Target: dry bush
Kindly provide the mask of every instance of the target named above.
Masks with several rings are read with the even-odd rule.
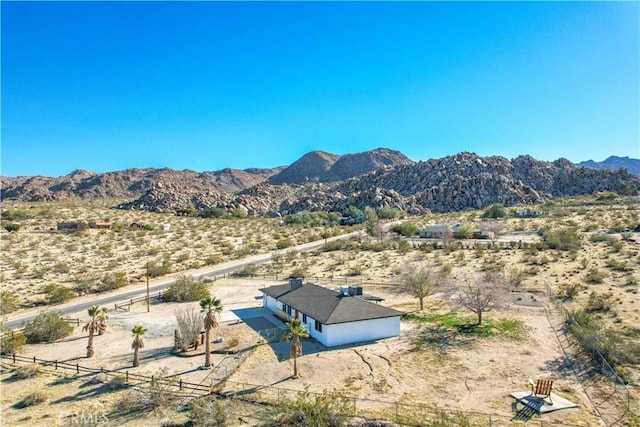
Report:
[[[36,405],[45,402],[48,398],[47,394],[44,391],[38,390],[31,393],[21,400],[18,404],[19,407],[24,408]]]
[[[33,377],[41,373],[42,371],[42,366],[38,363],[34,363],[18,368],[14,375],[17,379],[25,379]]]

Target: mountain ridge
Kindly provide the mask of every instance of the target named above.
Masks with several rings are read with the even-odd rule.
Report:
[[[176,171],[172,169],[130,169],[102,174],[79,169],[63,177],[2,177],[2,200],[38,201],[105,198],[130,200],[118,206],[124,209],[137,209],[153,211],[168,211],[190,207],[197,209],[216,207],[231,209],[240,208],[253,215],[284,215],[305,210],[344,211],[351,206],[360,208],[389,206],[411,212],[446,211],[482,208],[493,203],[512,205],[524,203],[542,203],[555,197],[614,191],[633,193],[640,189],[640,179],[625,170],[594,169],[574,164],[564,158],[551,162],[537,160],[526,155],[509,160],[500,156],[480,157],[474,153],[464,152],[438,159],[414,162],[398,151],[379,148],[367,152],[339,155],[321,151],[307,153],[291,165],[268,169],[255,168],[242,170],[228,168],[213,172]]]

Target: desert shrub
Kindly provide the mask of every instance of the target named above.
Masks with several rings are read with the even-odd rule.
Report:
[[[23,332],[27,339],[27,343],[51,342],[65,337],[71,334],[74,328],[62,318],[59,313],[53,312],[42,312],[34,320],[25,324]]]
[[[231,212],[231,216],[234,218],[246,218],[248,215],[247,211],[244,210],[244,209],[237,207],[238,208],[234,208]]]
[[[192,402],[190,408],[189,418],[194,425],[205,427],[222,427],[230,424],[235,405],[232,399],[227,399],[221,400],[210,397],[203,397]]]
[[[344,249],[347,243],[343,240],[339,239],[340,240],[336,240],[328,242],[327,243],[322,249],[324,251],[335,251]]]
[[[112,290],[120,288],[128,285],[129,281],[126,272],[114,272],[105,274],[97,288],[99,292]]]
[[[557,292],[557,296],[561,298],[571,299],[578,295],[580,291],[584,288],[582,284],[576,283],[572,283],[564,282],[558,286]]]
[[[625,272],[628,271],[633,271],[633,267],[629,266],[629,264],[628,263],[624,261],[620,261],[614,258],[608,258],[606,262],[606,266],[612,270],[615,271]]]
[[[409,252],[412,248],[411,244],[408,242],[404,240],[402,240],[398,242],[397,249],[400,254],[405,254]]]
[[[294,246],[294,242],[292,239],[288,238],[284,238],[277,241],[276,246],[279,250],[288,248]]]
[[[12,223],[8,222],[10,223],[3,223],[3,225],[2,225],[5,230],[9,232],[14,232],[18,231],[21,227],[22,226],[18,223]]]
[[[0,340],[0,354],[14,354],[19,352],[26,343],[27,339],[23,333],[11,330],[9,331],[4,331],[4,334]]]
[[[33,377],[40,374],[42,371],[42,366],[38,363],[31,363],[33,364],[26,365],[18,368],[14,375],[17,379],[24,379]]]
[[[501,204],[493,204],[486,208],[483,213],[482,218],[505,218],[508,214],[507,209]]]
[[[612,244],[616,242],[617,240],[614,236],[606,234],[600,233],[596,233],[598,234],[593,234],[589,237],[589,241],[594,243],[603,242],[607,243],[608,244]]]
[[[359,264],[354,265],[350,266],[347,272],[347,276],[357,276],[362,274],[363,272],[363,266]]]
[[[228,211],[224,208],[216,207],[210,207],[212,208],[207,208],[199,211],[198,216],[205,218],[222,218],[226,216]]]
[[[152,375],[153,381],[147,383],[143,386],[137,388],[126,393],[117,401],[115,406],[117,410],[124,412],[134,413],[136,412],[141,413],[155,411],[160,411],[174,406],[176,402],[177,397],[174,392],[175,388],[172,384],[172,380],[169,380],[168,368],[161,368]]]
[[[45,402],[48,398],[47,394],[43,390],[38,390],[29,394],[21,400],[17,405],[22,408],[33,406]]]
[[[168,287],[161,297],[163,302],[184,302],[199,301],[211,295],[210,294],[207,284],[200,280],[196,280],[193,276],[187,276],[183,275],[183,276],[178,277],[174,283]]]
[[[512,286],[516,287],[520,287],[528,275],[525,270],[521,269],[517,267],[510,267],[506,273],[506,277],[508,281]]]
[[[150,277],[157,277],[165,275],[171,272],[172,266],[171,260],[170,260],[169,256],[165,256],[160,264],[156,261],[152,261],[148,263],[148,273]]]
[[[601,312],[606,312],[610,310],[611,306],[610,299],[608,295],[601,295],[593,291],[589,296],[587,303],[585,307],[584,311],[588,313]]]
[[[258,272],[259,268],[257,265],[253,264],[250,263],[245,265],[240,269],[233,273],[235,276],[242,277],[250,277],[255,276]]]
[[[209,265],[213,265],[221,263],[223,260],[223,258],[219,255],[212,254],[207,257],[204,262],[204,265],[208,266]]]
[[[13,292],[5,290],[0,291],[0,315],[5,315],[14,311],[19,308],[19,301],[18,296]]]
[[[580,237],[578,236],[576,227],[570,227],[557,230],[543,229],[541,232],[544,242],[548,248],[568,251],[573,251],[579,249],[581,245]]]
[[[323,212],[315,212],[303,211],[298,213],[287,215],[284,219],[285,224],[294,225],[319,226],[323,225],[327,219],[327,215]]]
[[[289,275],[290,278],[302,278],[306,277],[308,272],[306,268],[304,267],[298,267],[294,269],[293,269]]]
[[[62,303],[71,299],[76,296],[74,291],[61,285],[49,284],[43,288],[46,295],[47,302],[50,304],[57,304]]]
[[[399,234],[405,237],[409,237],[414,236],[418,234],[418,228],[416,224],[410,221],[407,221],[400,224],[397,224],[391,227],[391,231]]]
[[[27,219],[31,216],[26,210],[22,209],[14,208],[16,209],[8,209],[1,211],[0,216],[2,220],[6,220],[11,221]]]
[[[405,212],[401,210],[388,206],[384,206],[376,209],[377,216],[381,219],[390,219],[401,218],[405,216]]]
[[[598,269],[594,267],[590,269],[589,270],[585,277],[585,281],[590,284],[599,284],[604,282],[604,278],[607,277],[605,273],[598,270]]]
[[[349,416],[353,411],[353,405],[349,398],[336,394],[322,394],[313,396],[307,391],[303,392],[299,392],[296,398],[284,398],[280,400],[278,404],[266,408],[259,416],[262,425],[265,426],[320,426],[335,427],[346,426],[349,420]]]

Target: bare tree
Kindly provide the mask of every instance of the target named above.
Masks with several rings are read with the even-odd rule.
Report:
[[[449,288],[451,294],[455,305],[465,308],[477,314],[478,318],[478,325],[482,325],[482,319],[483,313],[503,307],[507,303],[509,291],[507,282],[500,274],[487,274],[473,281],[469,280],[465,284],[453,285]]]
[[[402,287],[403,291],[418,299],[420,303],[420,310],[424,310],[424,298],[425,298],[433,293],[442,277],[433,267],[431,264],[407,264],[403,269],[401,276]]]
[[[203,324],[202,317],[199,311],[194,308],[183,308],[175,312],[178,327],[176,335],[176,340],[175,347],[183,351],[186,351],[190,345],[197,341],[202,330]]]
[[[500,236],[505,232],[505,225],[496,221],[488,221],[480,224],[479,228],[487,234],[492,243],[495,243]]]

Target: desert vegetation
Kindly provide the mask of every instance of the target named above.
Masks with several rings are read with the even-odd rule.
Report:
[[[114,210],[105,202],[15,204],[5,210],[29,212],[14,218],[22,227],[13,232],[2,231],[2,269],[4,289],[0,297],[3,315],[34,305],[53,305],[84,294],[143,284],[148,271],[151,278],[171,274],[177,278],[164,302],[200,301],[216,294],[215,284],[193,280],[192,271],[257,253],[273,252],[270,262],[260,265],[249,264],[236,273],[238,277],[277,280],[290,276],[304,276],[307,280],[331,286],[361,284],[390,296],[405,295],[393,307],[409,313],[404,319],[414,333],[405,364],[390,372],[402,379],[402,370],[423,365],[425,358],[435,364],[445,353],[451,362],[442,371],[454,375],[460,355],[457,346],[478,348],[508,342],[516,348],[528,339],[530,327],[522,316],[501,313],[504,298],[519,292],[545,297],[547,290],[556,296],[573,318],[572,332],[585,348],[601,351],[631,387],[640,383],[640,308],[637,302],[640,258],[640,204],[632,199],[612,196],[604,198],[569,198],[528,208],[543,215],[518,218],[516,209],[494,206],[484,210],[406,217],[400,226],[382,227],[383,213],[368,214],[366,223],[349,226],[334,224],[326,214],[306,213],[284,220],[227,215],[203,217]],[[46,312],[21,333],[3,335],[3,352],[14,353],[27,343],[52,341],[68,335],[67,324],[54,312]],[[201,313],[195,306],[176,314],[179,327],[173,344],[184,351],[197,338],[204,316],[213,315],[209,327],[217,323],[215,305],[204,304]],[[50,232],[56,221],[79,220],[90,222],[98,220],[124,224],[121,229]],[[416,237],[416,230],[438,224],[461,224],[457,234],[429,240]],[[292,249],[297,244],[339,235],[361,229],[358,234],[345,240],[327,241],[322,248],[311,253],[299,253]],[[215,401],[198,403],[194,418],[208,412],[224,418],[232,410]],[[311,358],[288,347],[283,351],[300,363],[303,381]],[[356,391],[365,381],[355,376],[338,392]],[[376,392],[383,394],[394,387],[375,376]],[[494,232],[491,238],[473,239],[475,229]],[[287,409],[283,407],[273,416],[285,423]],[[132,229],[126,225],[134,222],[150,226]],[[154,341],[151,335],[145,335],[145,349]],[[161,230],[161,224],[170,223],[170,230]]]

